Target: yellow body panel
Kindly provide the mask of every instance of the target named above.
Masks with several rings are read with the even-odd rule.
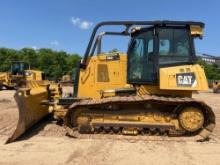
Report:
[[[220,93],[220,80],[213,82],[213,92],[216,93]]]
[[[36,80],[37,81],[41,81],[43,79],[42,75],[42,71],[34,70],[25,70],[25,74],[26,72],[25,76],[25,80],[30,81]]]
[[[160,70],[160,89],[163,90],[183,90],[183,91],[187,90],[191,91],[200,90],[208,90],[208,85],[204,70],[200,65],[196,64],[194,65],[185,65],[172,67],[162,68]],[[195,80],[193,84],[191,85],[186,84],[189,82],[190,83],[192,76],[183,76],[177,77],[178,74],[186,75],[189,74],[194,74],[195,76]],[[178,81],[182,82],[183,84],[184,85],[178,85]]]
[[[5,72],[0,72],[0,84],[5,85],[9,84],[9,74]]]
[[[14,80],[18,80],[18,81],[22,79],[22,76],[18,75],[11,75],[11,73],[7,72],[1,72],[0,75],[0,85],[1,87],[4,86],[8,88],[12,88],[16,86],[16,84]]]
[[[202,37],[203,35],[203,28],[199,26],[193,25],[190,26],[191,34],[193,36],[197,36]]]
[[[160,68],[159,80],[159,85],[141,85],[140,87],[136,87],[137,89],[138,95],[151,94],[169,96],[178,96],[191,97],[193,91],[208,90],[208,85],[204,70],[200,65],[196,64],[192,65],[185,65],[172,67]],[[189,75],[192,79],[191,74],[193,74],[195,79],[194,78],[194,83],[190,84],[184,84],[184,81],[189,82],[186,80],[193,81],[188,79],[184,80],[184,76],[180,77],[180,79],[183,83],[183,85],[178,85],[178,75]]]
[[[120,60],[111,60],[111,58],[117,57],[113,55],[102,55],[94,56],[89,59],[88,61],[88,65],[86,69],[81,69],[80,72],[78,91],[78,97],[85,97],[100,98],[101,96],[101,92],[104,90],[119,88],[124,88],[126,85],[126,76],[127,58],[125,54],[121,54],[118,56]]]

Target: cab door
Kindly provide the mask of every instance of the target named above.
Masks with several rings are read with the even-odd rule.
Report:
[[[145,29],[144,31],[136,34],[132,37],[129,48],[128,53],[128,82],[132,84],[152,84],[154,83],[156,79],[156,75],[155,73],[157,61],[156,62],[156,57],[154,49],[154,41],[155,39],[154,34],[152,29]]]

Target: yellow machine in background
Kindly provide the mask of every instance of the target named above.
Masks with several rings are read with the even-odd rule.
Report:
[[[65,75],[63,75],[61,79],[61,81],[59,81],[59,85],[60,84],[63,86],[73,86],[74,82],[73,78],[69,75],[67,74]]]
[[[42,71],[34,70],[26,70],[24,71],[25,75],[25,80],[27,81],[31,81],[35,80],[36,81],[40,81],[44,80],[44,73]]]
[[[214,81],[212,86],[213,90],[213,93],[220,93],[220,81]]]
[[[0,90],[4,87],[7,89],[17,89],[20,87],[25,86],[27,81],[41,81],[44,79],[44,75],[42,71],[32,70],[30,70],[30,66],[28,63],[19,61],[18,62],[16,61],[17,62],[12,62],[11,68],[11,72],[0,72]]]
[[[9,74],[6,72],[0,72],[0,90],[4,87],[6,86],[6,88],[9,86],[11,85],[8,85],[9,83]]]
[[[83,59],[78,65],[74,85],[74,97],[70,97],[64,98],[60,97],[61,89],[48,86],[36,86],[18,90],[15,96],[19,109],[19,121],[16,130],[7,142],[13,141],[50,112],[57,118],[62,118],[67,132],[70,136],[75,136],[75,132],[83,133],[112,133],[128,135],[153,135],[187,137],[193,138],[196,141],[202,141],[208,139],[215,126],[215,116],[211,108],[206,103],[192,99],[192,93],[196,91],[207,90],[208,86],[205,74],[203,68],[196,63],[195,52],[193,41],[197,37],[202,38],[204,24],[200,22],[162,21],[115,21],[113,22],[102,22],[95,27],[92,34]],[[127,55],[122,53],[102,53],[101,49],[102,37],[106,35],[113,35],[130,37],[130,42],[128,48]],[[125,30],[121,32],[110,31],[102,32],[96,37],[97,30],[103,26],[124,26]]]

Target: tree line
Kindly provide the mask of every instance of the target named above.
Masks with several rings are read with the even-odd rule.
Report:
[[[73,71],[76,66],[76,63],[82,58],[77,54],[70,54],[64,51],[55,51],[51,49],[45,48],[40,49],[36,50],[31,48],[24,48],[19,50],[7,48],[0,48],[0,72],[5,72],[10,71],[12,61],[22,61],[30,63],[31,69],[35,69],[40,70],[44,72],[47,79],[52,80],[59,80],[63,75],[68,74],[72,75]],[[210,80],[220,80],[220,66],[215,64],[209,64],[201,60],[198,60],[198,63],[203,66],[207,77]]]
[[[204,71],[205,69],[206,76],[208,80],[220,80],[220,66],[216,64],[209,64],[204,61],[200,59],[199,61],[198,59],[198,65],[199,63],[202,67],[203,65]]]
[[[7,48],[0,48],[0,72],[6,72],[10,71],[11,67],[11,63],[14,61],[21,61],[29,63],[32,69],[40,70],[44,72],[47,79],[52,80],[59,80],[62,76],[66,74],[70,74],[71,75],[73,71],[76,66],[77,61],[79,61],[81,57],[77,54],[70,54],[64,51],[55,51],[51,49],[45,48],[40,49],[36,50],[31,48],[24,48],[19,50]]]

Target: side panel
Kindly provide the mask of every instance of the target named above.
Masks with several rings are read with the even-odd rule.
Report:
[[[8,75],[6,72],[1,72],[0,75],[0,84],[4,85],[8,85],[9,84]]]
[[[103,90],[119,88],[124,88],[126,85],[126,55],[122,54],[118,55],[120,56],[112,55],[101,55],[95,56],[89,59],[88,60],[88,64],[86,68],[87,69],[80,69],[79,83],[78,86],[78,97],[82,97],[99,98],[101,97],[101,91]]]
[[[160,68],[160,89],[169,90],[188,90],[192,91],[199,90],[208,90],[208,85],[204,70],[200,65],[196,64],[194,65],[188,65],[178,66],[174,67]]]
[[[33,70],[25,70],[25,80],[29,81],[38,80],[36,81],[41,81],[42,79],[42,72],[41,71]]]
[[[5,72],[1,72],[0,75],[0,85],[1,87],[0,88],[4,86],[8,88],[12,88],[16,85],[13,81],[12,83],[12,77],[10,73]]]
[[[216,93],[220,93],[220,81],[217,81],[213,82],[213,92]]]

